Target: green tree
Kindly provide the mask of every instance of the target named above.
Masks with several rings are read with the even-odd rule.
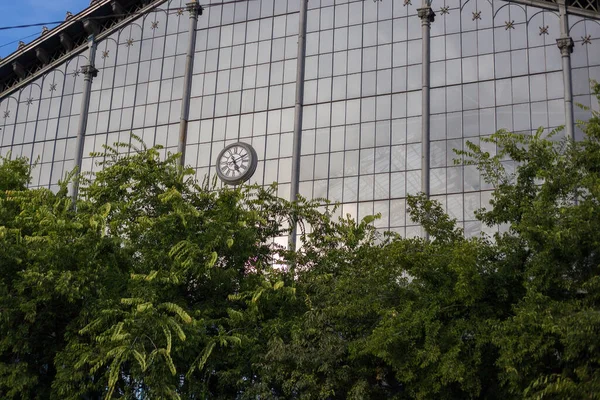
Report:
[[[296,288],[303,312],[292,317],[288,329],[272,339],[265,357],[263,376],[277,382],[282,398],[331,399],[338,398],[457,398],[597,398],[600,392],[597,338],[600,332],[598,277],[600,230],[600,192],[600,118],[596,111],[588,122],[580,124],[586,138],[577,144],[553,139],[557,132],[522,135],[501,131],[484,141],[498,149],[496,156],[471,143],[462,155],[482,172],[485,179],[496,187],[489,210],[480,210],[477,216],[486,225],[507,227],[507,231],[492,238],[466,238],[437,204],[420,196],[409,198],[411,219],[423,225],[431,239],[378,238],[368,220],[360,224],[329,224],[326,231],[314,230],[304,238],[305,247],[299,264],[311,266],[299,274]],[[505,160],[513,160],[514,170],[507,169]]]
[[[541,130],[530,136],[500,131],[484,142],[498,149],[494,156],[473,143],[462,154],[496,189],[489,207],[476,213],[484,225],[507,227],[493,237],[466,237],[439,204],[417,195],[408,199],[410,217],[424,228],[429,238],[406,238],[376,232],[371,216],[361,221],[334,218],[336,208],[316,200],[291,203],[276,197],[273,190],[247,186],[221,189],[192,180],[193,170],[178,168],[176,154],[161,158],[159,148],[123,149],[120,143],[95,156],[105,161],[92,181],[85,181],[75,208],[63,182],[57,194],[44,189],[28,189],[29,171],[27,159],[0,159],[0,397],[8,399],[393,399],[598,398],[600,387],[598,337],[600,330],[600,166],[600,115],[593,111],[591,120],[580,126],[586,137],[580,142],[558,141]],[[299,221],[302,247],[296,252],[276,245],[274,239],[289,235],[290,221]],[[516,166],[507,169],[507,158]]]
[[[0,170],[3,191],[0,195],[0,332],[0,392],[3,398],[49,399],[56,372],[55,355],[66,346],[68,332],[76,325],[76,320],[85,308],[86,300],[97,286],[95,282],[106,277],[91,275],[90,270],[102,255],[101,246],[96,235],[86,228],[88,221],[80,219],[71,209],[64,184],[56,194],[46,190],[26,190],[26,185],[30,181],[28,160],[3,158]]]
[[[495,364],[499,353],[491,341],[493,323],[507,316],[515,299],[522,295],[518,272],[512,270],[514,260],[500,260],[500,250],[492,241],[479,238],[467,239],[437,204],[419,196],[410,199],[412,218],[427,229],[432,240],[417,238],[407,239],[392,235],[380,237],[367,219],[358,224],[350,220],[328,225],[335,234],[314,231],[307,235],[301,264],[310,266],[298,275],[296,300],[303,303],[303,312],[292,318],[289,330],[271,339],[264,363],[264,375],[280,383],[282,398],[330,399],[403,398],[495,398],[503,396],[498,380],[499,369]]]
[[[261,353],[262,345],[258,315],[241,316],[240,309],[252,310],[236,301],[244,292],[253,292],[253,304],[261,295],[272,298],[272,308],[279,297],[293,294],[292,288],[285,286],[283,273],[272,267],[282,249],[274,245],[272,238],[288,235],[284,222],[290,219],[290,211],[304,213],[304,217],[319,216],[312,206],[292,208],[269,190],[247,187],[220,190],[196,184],[190,177],[193,171],[178,168],[175,154],[160,160],[158,149],[142,149],[132,155],[120,155],[117,149],[109,149],[101,156],[105,158],[103,168],[82,191],[85,200],[78,202],[77,213],[93,220],[92,225],[100,237],[114,245],[114,265],[127,275],[109,286],[117,292],[98,302],[93,313],[73,336],[65,350],[58,355],[59,363],[68,366],[60,371],[55,388],[60,398],[78,398],[90,393],[126,398],[234,398],[255,376],[253,361]]]
[[[500,182],[494,194],[492,210],[480,216],[488,224],[507,224],[510,231],[498,238],[499,244],[511,242],[526,252],[522,277],[523,296],[513,304],[511,316],[500,323],[495,331],[494,342],[499,348],[498,366],[502,367],[501,380],[514,395],[523,394],[529,398],[598,398],[600,391],[600,352],[597,345],[600,329],[600,246],[600,113],[591,111],[592,117],[588,122],[579,124],[585,135],[583,140],[573,143],[567,141],[557,142],[543,136],[542,131],[530,136],[516,135],[502,132],[490,138],[501,150],[496,157],[491,157],[473,146],[470,152],[474,161],[488,171],[488,176]],[[513,174],[503,168],[500,158],[508,156],[519,164]],[[600,85],[595,84],[594,92],[600,101]]]

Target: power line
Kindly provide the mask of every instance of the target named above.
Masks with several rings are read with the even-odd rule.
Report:
[[[152,12],[167,12],[167,14],[171,14],[187,10],[187,7],[179,7],[177,8],[172,8],[167,10],[163,9],[154,9],[143,12],[134,12],[127,14],[113,14],[108,16],[88,17],[86,19],[102,19],[118,17],[129,17],[131,16],[148,14]],[[19,29],[52,25],[59,25],[68,21],[62,20],[64,21],[55,21],[21,25],[0,27],[0,31]],[[254,0],[232,0],[225,2],[201,5],[203,9],[216,6],[232,4],[242,2],[256,1]],[[38,32],[19,39],[0,45],[1,48],[20,42],[32,37],[40,34]]]
[[[148,11],[142,12],[135,12],[124,14],[113,14],[105,16],[85,17],[86,20],[96,20],[112,18],[119,17],[128,17],[138,15],[142,15],[147,14],[151,12],[166,12],[168,13],[174,11],[176,12],[181,10],[184,11],[188,9],[188,7],[176,7],[178,8],[164,9],[153,9]],[[0,31],[5,30],[9,30],[43,26],[61,24],[69,20],[55,21],[45,22],[30,24],[10,26],[0,27]],[[234,0],[225,2],[218,3],[214,3],[206,5],[199,6],[204,9],[205,8],[217,6],[237,3],[241,2],[245,2],[256,1],[254,0]]]
[[[60,24],[66,21],[53,21],[51,22],[46,22],[33,24],[21,25],[2,27],[0,27],[0,30],[9,30],[25,28],[42,26]]]
[[[20,39],[11,42],[5,43],[7,44],[0,45],[0,48],[2,48],[7,46],[24,40],[34,36],[38,36],[39,34],[40,33],[35,33],[30,35],[29,35]]]

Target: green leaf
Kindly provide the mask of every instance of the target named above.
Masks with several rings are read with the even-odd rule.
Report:
[[[192,318],[183,308],[176,304],[172,303],[164,303],[160,305],[161,306],[159,307],[165,309],[170,312],[176,314],[180,317],[182,321],[188,324],[192,322]]]
[[[253,294],[251,302],[254,303],[258,302],[258,301],[262,295],[264,291],[264,289],[262,288],[260,288]]]
[[[195,360],[186,376],[189,378],[196,368],[201,371],[204,367],[214,348],[216,344],[215,342],[209,342],[205,347],[203,351],[199,357]]]
[[[208,262],[208,267],[211,268],[215,265],[218,258],[218,254],[216,252],[212,252],[211,255],[211,256]]]

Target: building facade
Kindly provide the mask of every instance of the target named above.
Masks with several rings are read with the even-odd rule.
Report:
[[[406,195],[423,191],[442,203],[470,235],[485,230],[475,218],[474,211],[488,203],[491,189],[473,166],[455,165],[453,149],[463,149],[467,141],[476,142],[502,128],[517,132],[534,132],[539,126],[549,130],[565,124],[563,134],[578,139],[581,134],[573,121],[588,119],[589,113],[575,104],[598,108],[590,93],[590,79],[600,80],[600,4],[598,0],[522,0],[511,2],[500,0],[358,0],[207,0],[201,4],[184,0],[96,0],[87,9],[64,22],[0,62],[0,153],[38,160],[31,186],[55,189],[59,179],[79,164],[84,172],[99,168],[90,153],[116,141],[129,142],[131,131],[150,145],[160,144],[168,151],[184,150],[185,164],[194,167],[198,178],[214,177],[219,164],[218,156],[225,147],[238,141],[252,145],[258,156],[257,167],[249,182],[266,185],[277,182],[280,197],[326,198],[341,204],[341,212],[358,218],[380,212],[376,227],[409,236],[420,232],[406,215]]]

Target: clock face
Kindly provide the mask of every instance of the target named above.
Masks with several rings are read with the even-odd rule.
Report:
[[[219,155],[217,159],[217,174],[221,180],[228,184],[235,185],[246,181],[252,176],[256,169],[257,163],[257,158],[255,150],[249,145],[245,143],[239,142],[230,145],[224,148]]]

